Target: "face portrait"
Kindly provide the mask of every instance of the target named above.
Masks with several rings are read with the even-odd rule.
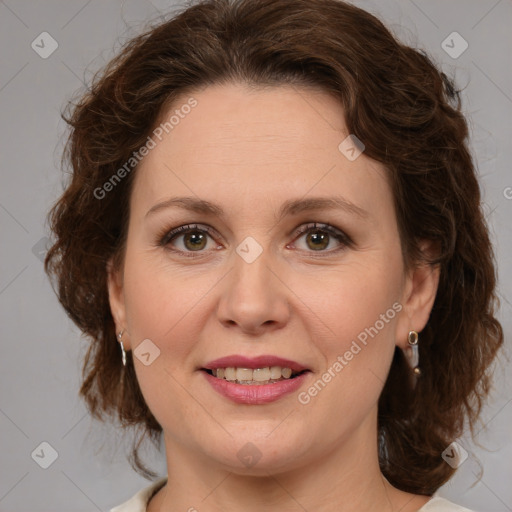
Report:
[[[132,350],[137,379],[148,406],[163,429],[169,474],[193,467],[200,473],[223,470],[238,475],[312,474],[311,467],[322,465],[323,475],[336,474],[341,460],[378,468],[376,431],[378,403],[396,348],[406,349],[409,330],[420,331],[426,324],[435,297],[439,274],[431,268],[405,268],[392,193],[386,168],[363,153],[352,159],[340,144],[350,136],[343,122],[343,109],[337,100],[320,90],[287,86],[256,88],[234,83],[210,86],[179,97],[161,116],[161,122],[192,97],[198,104],[158,141],[138,166],[131,193],[129,221],[123,265],[109,273],[109,299],[116,327],[125,328],[124,349]],[[241,358],[236,361],[214,362],[230,356]],[[248,455],[257,463],[247,464],[243,455]],[[243,366],[243,358],[250,358],[254,364]],[[234,381],[238,378],[254,381],[245,384]],[[267,379],[283,381],[259,385]],[[277,365],[272,357],[288,361]],[[322,387],[314,384],[325,375]]]
[[[63,104],[62,186],[46,215],[47,234],[32,232],[28,217],[13,224],[33,239],[31,257],[43,263],[57,311],[53,318],[34,306],[48,325],[37,332],[38,348],[29,359],[45,374],[40,355],[59,353],[66,373],[55,370],[56,382],[70,397],[52,417],[59,431],[18,427],[14,435],[23,438],[0,499],[7,507],[32,484],[23,464],[29,452],[38,475],[65,476],[69,494],[57,493],[41,479],[49,495],[35,504],[56,509],[76,493],[98,509],[114,512],[423,512],[500,510],[508,492],[488,445],[506,450],[508,438],[485,443],[483,427],[493,421],[492,436],[506,423],[509,396],[499,371],[505,342],[493,230],[500,202],[510,199],[496,153],[508,119],[489,127],[489,118],[506,113],[504,65],[485,56],[482,37],[493,19],[506,20],[504,1],[492,6],[461,6],[419,8],[415,3],[330,0],[194,0],[184,3],[156,0],[122,5],[123,35],[107,57],[105,52],[120,28],[117,11],[98,4],[72,7],[36,37],[22,43],[34,60],[28,63],[25,54],[2,85],[7,92],[32,69],[62,81],[62,94],[80,86]],[[11,276],[2,284],[9,308],[22,309],[9,295],[36,267],[15,257]],[[90,39],[90,25],[80,35],[80,19],[93,21],[98,38],[91,53],[69,60],[74,43]],[[0,408],[9,429],[18,426],[16,409],[22,401],[17,396]],[[29,197],[21,168],[48,170],[39,163],[5,164],[23,178],[23,197]],[[78,395],[87,409],[70,415],[68,403]],[[16,221],[15,205],[3,202],[7,222]],[[80,435],[97,449],[80,454]],[[10,5],[6,15],[21,21],[24,12]],[[11,372],[20,353],[3,358]],[[80,337],[77,353],[61,352]],[[98,19],[111,21],[100,38]],[[20,339],[17,320],[8,339]],[[81,82],[81,62],[90,62]],[[55,341],[54,347],[40,341],[43,336]],[[81,375],[73,364],[80,357]],[[485,137],[497,139],[485,148]]]

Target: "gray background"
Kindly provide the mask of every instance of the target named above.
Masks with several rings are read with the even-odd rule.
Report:
[[[43,271],[46,229],[45,214],[61,191],[60,155],[66,129],[59,115],[66,101],[110,58],[120,42],[142,30],[146,22],[178,4],[162,0],[143,1],[51,0],[36,2],[25,0],[0,0],[0,135],[1,158],[0,221],[0,333],[1,345],[0,368],[0,511],[105,511],[123,501],[150,482],[135,474],[123,457],[130,439],[123,440],[118,427],[100,425],[92,421],[77,396],[81,363],[87,345],[59,305]],[[511,44],[512,0],[396,0],[372,1],[360,0],[353,3],[378,15],[403,41],[427,49],[447,74],[455,74],[460,86],[466,86],[463,96],[465,109],[470,118],[472,146],[480,172],[486,211],[492,230],[499,265],[502,306],[500,313],[510,354],[511,310],[509,301],[512,279],[510,270],[512,198],[511,151],[512,87]],[[483,512],[512,510],[512,383],[509,364],[504,360],[496,369],[496,389],[484,411],[482,425],[477,428],[476,445],[466,436],[458,441],[470,454],[440,494],[461,504]],[[30,45],[45,30],[59,43],[56,51],[44,60]],[[455,30],[470,44],[458,58],[451,58],[440,45]],[[30,456],[42,441],[50,444],[59,456],[46,470],[35,463],[51,462],[48,448],[40,458]],[[160,474],[166,474],[163,455],[148,449],[146,458]],[[477,482],[478,458],[484,471],[482,480]]]

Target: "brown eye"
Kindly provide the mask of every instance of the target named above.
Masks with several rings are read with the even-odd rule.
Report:
[[[207,226],[200,228],[195,225],[185,225],[167,232],[159,239],[159,245],[166,247],[170,246],[178,252],[202,252],[207,246],[208,242],[208,238],[212,238],[210,230]]]
[[[198,250],[204,249],[206,245],[206,235],[198,231],[193,231],[183,235],[183,239],[185,247],[193,251]]]
[[[306,237],[306,242],[309,248],[313,250],[322,250],[326,248],[329,244],[330,235],[327,233],[320,230],[316,230],[318,231],[313,231],[308,233]]]
[[[302,227],[297,230],[295,234],[297,238],[294,240],[298,240],[303,237],[305,241],[305,251],[310,252],[314,252],[330,254],[351,246],[353,245],[353,243],[349,236],[340,230],[327,224],[320,224],[314,223]],[[333,241],[338,243],[331,249],[327,249]]]

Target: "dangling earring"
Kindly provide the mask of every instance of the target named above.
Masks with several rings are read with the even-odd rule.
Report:
[[[417,331],[411,330],[408,335],[408,343],[410,348],[409,363],[413,370],[414,374],[418,376],[421,375],[421,371],[418,365],[419,361],[418,339],[419,337]]]
[[[121,330],[118,335],[119,342],[121,347],[122,355],[122,360],[123,366],[126,366],[126,352],[125,352],[122,340],[122,335],[124,331],[125,330]]]

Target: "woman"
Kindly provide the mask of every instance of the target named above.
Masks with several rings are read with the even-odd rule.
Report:
[[[56,278],[60,302],[91,341],[81,391],[94,417],[117,414],[123,425],[143,428],[132,455],[133,467],[143,475],[156,477],[137,457],[142,438],[164,439],[168,474],[113,511],[118,512],[194,510],[467,511],[433,494],[452,476],[461,456],[456,441],[466,420],[474,424],[490,386],[490,366],[504,339],[495,315],[495,268],[487,229],[480,207],[480,191],[467,144],[467,127],[453,83],[422,53],[399,43],[373,15],[338,0],[205,0],[129,42],[66,118],[72,128],[68,148],[73,178],[49,216],[57,240],[47,256],[46,270]]]

